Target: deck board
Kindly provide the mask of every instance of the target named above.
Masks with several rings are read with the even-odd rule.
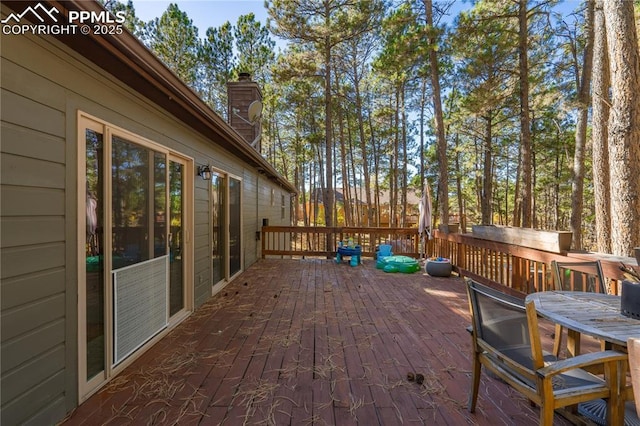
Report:
[[[277,260],[260,260],[245,271],[102,389],[76,409],[64,425],[127,424],[183,424],[192,425],[245,424],[302,425],[389,425],[412,424],[534,425],[538,423],[538,409],[498,380],[483,375],[476,414],[467,413],[466,406],[470,380],[470,339],[465,328],[470,320],[464,284],[458,277],[436,278],[422,274],[389,274],[375,269],[373,260],[365,259],[363,265],[355,267],[326,260]],[[408,372],[424,374],[425,382],[421,385],[407,380]],[[569,424],[557,415],[557,425]]]

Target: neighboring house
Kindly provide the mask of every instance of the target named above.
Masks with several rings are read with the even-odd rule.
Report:
[[[93,21],[110,19],[98,3],[91,1],[2,2],[1,71],[1,378],[1,424],[56,424],[86,398],[97,391],[248,266],[260,259],[259,232],[262,224],[290,225],[292,186],[258,153],[259,141],[249,143],[219,117],[130,33],[99,35],[94,32],[115,27],[90,25],[88,34],[70,33],[69,19],[82,11]],[[241,104],[233,110],[247,115]],[[44,29],[22,26],[36,23]]]

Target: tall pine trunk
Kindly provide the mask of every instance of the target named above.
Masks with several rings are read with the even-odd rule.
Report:
[[[347,162],[348,157],[346,144],[345,127],[348,127],[348,123],[344,123],[347,119],[344,116],[344,110],[338,106],[337,111],[337,119],[339,131],[340,163],[341,169],[343,202],[344,226],[353,226],[352,217],[350,198],[351,182],[349,169]]]
[[[462,189],[462,173],[461,169],[460,160],[461,154],[459,149],[460,143],[459,139],[459,135],[457,132],[455,135],[455,154],[456,152],[455,161],[455,168],[456,182],[457,196],[459,217],[460,229],[460,233],[466,233],[466,222],[464,206],[464,201]]]
[[[354,84],[356,108],[360,144],[360,148],[362,156],[362,165],[364,181],[365,197],[367,209],[366,220],[364,224],[366,226],[372,226],[373,222],[373,206],[371,196],[371,187],[368,157],[367,143],[365,135],[364,121],[362,103],[362,99],[360,91],[360,80],[356,65],[354,65]]]
[[[429,43],[431,47],[429,50],[429,59],[433,97],[436,133],[437,149],[438,154],[439,170],[438,194],[437,195],[440,224],[447,225],[449,213],[448,208],[448,167],[447,142],[445,138],[444,123],[439,76],[439,67],[436,49],[437,43],[436,31],[433,22],[433,9],[432,0],[424,0],[426,15],[426,22],[429,29]]]
[[[485,117],[486,123],[483,148],[483,171],[484,169],[481,203],[481,207],[482,225],[490,225],[493,223],[492,218],[492,206],[493,184],[493,158],[492,154],[493,120],[492,122],[493,113],[490,109]]]
[[[332,182],[333,176],[333,154],[332,131],[332,110],[331,105],[332,101],[331,84],[331,45],[330,34],[325,37],[324,55],[325,69],[324,81],[325,123],[325,146],[326,164],[325,168],[326,176],[325,180],[327,185],[324,193],[325,223],[327,227],[333,227],[334,193]],[[330,16],[329,3],[325,3],[325,14],[327,22],[327,27],[329,27]],[[333,252],[333,240],[327,239],[327,251]]]
[[[608,127],[610,98],[609,94],[610,78],[609,62],[607,51],[607,40],[602,0],[597,0],[595,5],[594,20],[594,39],[592,121],[592,160],[595,206],[595,227],[597,251],[603,253],[611,253],[611,219],[610,208],[611,204],[609,160]]]
[[[637,36],[634,19],[634,10],[633,3],[629,1],[604,1],[604,8],[611,73],[612,103],[609,127],[610,164],[611,178],[611,223],[612,251],[614,255],[631,256],[634,246],[640,246],[640,172],[640,98],[640,68]]]
[[[401,212],[400,227],[407,227],[407,198],[408,176],[407,134],[407,115],[405,106],[406,102],[405,92],[406,90],[406,84],[403,81],[401,93],[401,103],[400,107],[401,111],[400,117],[401,121],[401,136],[402,164],[402,168],[401,197],[400,203],[401,207]]]
[[[521,192],[521,209],[522,227],[529,228],[532,224],[532,156],[530,122],[529,95],[529,83],[528,78],[529,74],[528,59],[528,31],[527,0],[519,0],[518,7],[519,35],[518,51],[519,57],[519,79],[521,154],[522,155],[521,164],[522,181]]]
[[[594,33],[593,29],[594,9],[594,0],[588,0],[585,12],[585,31],[587,35],[582,67],[582,75],[577,75],[578,97],[578,113],[576,126],[574,160],[572,174],[572,206],[570,222],[570,230],[572,234],[572,249],[577,250],[582,250],[582,223],[584,180],[584,161],[586,148],[588,112],[589,106],[593,53],[593,45]],[[576,74],[580,68],[576,66]]]

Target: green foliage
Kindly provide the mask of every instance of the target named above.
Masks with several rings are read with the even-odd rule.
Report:
[[[98,2],[102,4],[106,10],[110,11],[114,15],[118,12],[125,12],[125,27],[133,34],[137,36],[141,36],[141,29],[144,23],[139,19],[137,18],[132,0],[127,0],[127,3],[122,3],[116,0],[98,0]]]
[[[196,69],[198,62],[199,43],[198,30],[186,13],[181,11],[176,3],[171,3],[161,17],[153,20],[145,24],[142,35],[142,39],[149,48],[171,69],[187,84],[192,85],[196,82]]]
[[[410,69],[420,65],[428,53],[428,30],[425,25],[421,25],[416,11],[412,9],[409,3],[403,3],[386,17],[382,25],[383,31],[382,49],[373,64],[374,70],[392,80],[405,81],[408,77]]]
[[[267,73],[269,65],[273,63],[275,59],[275,54],[273,50],[275,46],[275,42],[270,38],[268,29],[255,20],[255,15],[251,13],[239,17],[235,29],[236,46],[239,58],[237,68],[237,72],[247,72],[252,75],[255,81],[264,84],[268,79]]]
[[[265,2],[270,18],[269,29],[277,36],[297,44],[311,43],[317,48],[332,47],[359,34],[372,30],[382,9],[382,3],[378,0],[304,0],[300,1],[284,0],[269,0]]]
[[[513,102],[513,88],[514,84],[513,71],[517,66],[517,58],[513,53],[515,30],[513,26],[503,20],[493,19],[484,15],[485,7],[479,7],[459,16],[457,31],[453,35],[451,41],[454,47],[457,67],[458,80],[462,82],[460,89],[463,94],[462,105],[467,111],[480,116],[491,114],[492,111],[506,107],[508,102]],[[480,1],[479,6],[485,5]]]
[[[202,42],[200,53],[200,72],[201,74],[199,90],[203,97],[211,107],[224,117],[226,117],[227,111],[227,98],[226,83],[231,80],[236,61],[234,51],[234,45],[233,28],[228,21],[218,28],[208,28],[206,32],[206,37]]]

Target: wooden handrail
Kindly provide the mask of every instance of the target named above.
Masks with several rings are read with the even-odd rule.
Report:
[[[620,262],[634,263],[633,258],[622,258],[604,254],[583,252],[554,253],[528,247],[476,238],[471,234],[444,233],[436,230],[429,247],[436,256],[450,257],[455,270],[459,273],[491,286],[501,285],[521,294],[554,289],[550,265],[551,261],[570,262],[601,260],[604,276],[612,282],[614,293],[618,293],[619,282],[625,278],[619,268]]]

